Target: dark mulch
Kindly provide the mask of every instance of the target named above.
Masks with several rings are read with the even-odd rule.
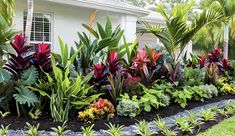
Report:
[[[206,104],[217,102],[223,100],[234,99],[235,97],[234,95],[225,95],[223,96],[219,96],[204,102],[199,102],[193,101],[189,102],[186,108],[187,109],[182,109],[178,104],[174,104],[174,103],[169,106],[152,111],[148,113],[147,112],[143,112],[138,116],[133,119],[122,117],[120,117],[116,116],[115,118],[108,120],[99,120],[94,122],[95,126],[94,129],[96,130],[103,129],[107,129],[106,125],[104,124],[110,122],[114,124],[118,123],[118,124],[126,126],[132,125],[134,124],[139,120],[145,119],[147,121],[152,121],[156,116],[157,113],[161,118],[165,117],[170,116],[182,111],[187,110],[189,110],[196,107],[205,105]],[[56,123],[55,124],[48,114],[45,115],[43,115],[40,119],[36,121],[32,121],[28,116],[24,117],[17,118],[17,117],[12,115],[0,120],[0,124],[6,125],[11,124],[11,129],[23,129],[25,125],[27,121],[31,124],[35,124],[40,123],[40,130],[50,130],[51,127],[56,127],[62,124]],[[68,129],[72,130],[73,131],[80,131],[80,127],[83,126],[87,126],[91,124],[88,124],[85,125],[77,119],[77,115],[73,115],[75,116],[70,118],[67,124]],[[207,124],[210,124],[208,126],[212,126],[213,124],[213,120],[212,122],[206,123],[205,129],[206,127],[208,129]],[[203,127],[200,129],[203,130]]]

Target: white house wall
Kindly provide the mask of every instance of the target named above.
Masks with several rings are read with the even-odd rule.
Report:
[[[74,41],[78,41],[79,40],[77,34],[77,32],[87,31],[83,28],[81,24],[85,23],[89,23],[90,16],[94,9],[91,9],[74,6],[68,5],[59,4],[50,2],[46,2],[41,0],[35,0],[34,3],[34,11],[37,12],[50,13],[52,16],[52,51],[57,52],[59,52],[59,47],[58,36],[60,36],[64,42],[71,46],[75,46]],[[136,22],[137,18],[122,14],[115,13],[104,11],[100,11],[100,9],[97,13],[96,21],[100,22],[101,24],[105,24],[107,15],[111,18],[114,27],[120,24],[121,24],[122,28],[126,29],[125,30],[125,34],[128,42],[132,41],[135,37],[136,27]],[[15,12],[16,12],[14,19],[14,28],[19,32],[23,30],[23,12],[28,10],[27,9],[27,1],[25,0],[16,0],[16,8]],[[93,27],[96,27],[95,23]]]

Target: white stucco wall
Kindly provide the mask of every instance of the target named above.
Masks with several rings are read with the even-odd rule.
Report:
[[[52,16],[52,51],[57,52],[59,51],[58,35],[62,38],[64,42],[71,46],[75,46],[74,41],[78,41],[79,40],[77,34],[78,31],[87,31],[80,25],[84,23],[89,23],[90,15],[94,9],[91,9],[80,7],[68,5],[64,5],[40,0],[35,0],[34,5],[34,11],[37,12],[41,12],[50,13]],[[101,24],[105,24],[106,20],[107,15],[108,16],[112,19],[113,26],[116,26],[120,24],[123,29],[125,29],[125,34],[128,42],[132,41],[135,39],[136,27],[136,22],[137,18],[135,17],[123,14],[104,11],[98,10],[97,13],[96,21],[100,22]],[[16,8],[15,12],[16,12],[14,19],[14,28],[18,31],[22,31],[23,29],[23,12],[28,10],[27,9],[27,4],[26,0],[16,0]],[[93,27],[96,27],[95,23]]]

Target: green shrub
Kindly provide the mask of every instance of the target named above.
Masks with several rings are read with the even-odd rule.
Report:
[[[199,85],[203,84],[204,78],[204,76],[205,78],[204,73],[202,69],[189,67],[190,68],[186,68],[184,72],[184,81],[186,85],[192,86]]]
[[[125,95],[121,95],[121,100],[120,100],[118,105],[117,108],[117,115],[122,116],[127,116],[132,118],[139,114],[141,110],[140,103],[138,99],[137,100],[137,96],[133,96],[131,100],[129,96],[127,95],[129,94],[123,94]]]

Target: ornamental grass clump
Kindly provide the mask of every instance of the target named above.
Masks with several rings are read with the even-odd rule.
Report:
[[[105,118],[109,119],[114,117],[115,109],[112,103],[106,99],[104,99],[100,98],[97,102],[95,101],[85,110],[78,113],[78,118],[82,121],[86,122],[87,123],[91,122],[97,119],[101,119]]]

